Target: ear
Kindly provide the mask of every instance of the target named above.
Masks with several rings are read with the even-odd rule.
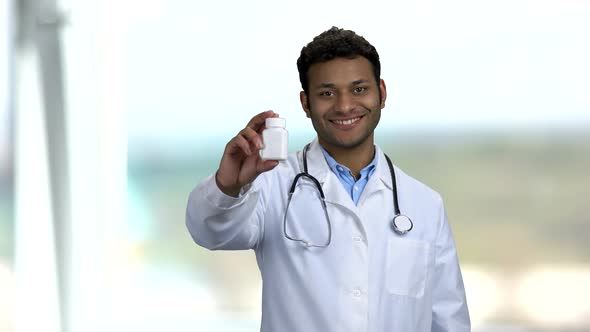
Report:
[[[301,105],[308,118],[312,118],[311,117],[310,111],[308,106],[309,105],[309,101],[307,96],[305,92],[301,90],[300,95],[300,99]]]
[[[387,97],[386,87],[385,83],[383,79],[381,79],[379,83],[379,88],[381,93],[381,97],[380,106],[382,110],[385,106],[385,102]]]

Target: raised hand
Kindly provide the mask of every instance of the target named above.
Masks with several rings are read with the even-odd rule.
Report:
[[[278,117],[278,115],[272,111],[267,111],[254,116],[249,122],[246,127],[227,143],[216,176],[216,182],[219,189],[227,195],[237,197],[242,187],[254,181],[259,174],[270,170],[278,165],[278,161],[268,160],[263,160],[260,158],[259,151],[263,146],[261,133],[264,128],[265,120],[271,117]]]

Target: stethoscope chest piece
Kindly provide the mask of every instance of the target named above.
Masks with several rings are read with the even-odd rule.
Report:
[[[413,224],[409,217],[406,216],[401,214],[398,214],[393,218],[392,225],[394,232],[398,234],[399,235],[403,235],[409,232],[413,228]]]

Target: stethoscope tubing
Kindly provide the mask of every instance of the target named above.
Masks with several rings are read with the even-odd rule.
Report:
[[[285,237],[291,240],[304,243],[308,247],[315,247],[326,248],[331,242],[331,223],[327,211],[327,207],[325,201],[325,194],[319,181],[308,172],[307,157],[307,153],[310,147],[310,142],[303,148],[303,171],[295,176],[289,191],[287,204],[283,224]],[[291,198],[295,190],[297,183],[300,178],[306,178],[312,181],[318,190],[321,199],[321,203],[323,208],[328,225],[329,231],[328,241],[323,245],[315,245],[311,244],[307,241],[293,238],[287,234],[286,228],[287,218],[287,213],[291,200]],[[402,214],[399,206],[396,176],[393,164],[388,156],[384,154],[390,171],[392,182],[392,191],[394,210],[394,217],[392,221],[392,227],[395,233],[399,235],[404,235],[411,231],[414,225],[410,218]],[[398,218],[406,218],[410,227],[404,228],[399,228],[396,222]]]

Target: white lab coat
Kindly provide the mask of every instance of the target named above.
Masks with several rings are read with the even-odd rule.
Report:
[[[251,249],[255,251],[263,283],[261,332],[289,331],[324,332],[361,331],[366,332],[459,332],[470,331],[470,322],[462,278],[452,235],[440,195],[395,167],[400,208],[414,223],[414,229],[403,237],[393,232],[391,224],[394,215],[391,177],[384,154],[377,146],[378,166],[364,189],[357,206],[328,166],[316,140],[312,144],[307,156],[309,172],[319,180],[325,193],[328,211],[332,224],[332,240],[328,248],[310,248],[285,238],[283,231],[283,220],[289,189],[296,174],[302,172],[302,153],[293,154],[271,171],[262,174],[236,198],[227,196],[218,189],[213,176],[206,179],[191,192],[187,206],[186,225],[195,242],[211,250],[228,250]],[[327,239],[328,229],[316,194],[309,181],[303,181],[291,203],[288,222],[289,234],[308,238],[318,245]]]

